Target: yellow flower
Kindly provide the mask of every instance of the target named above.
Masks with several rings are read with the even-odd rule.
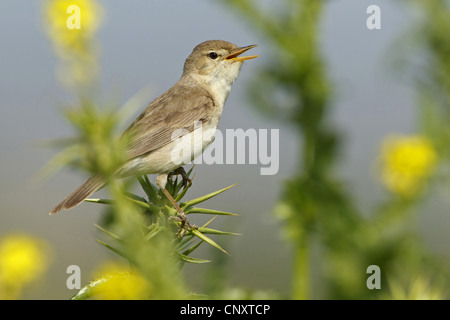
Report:
[[[431,174],[436,165],[437,159],[436,153],[430,140],[425,137],[416,135],[406,136],[394,135],[396,136],[389,136],[383,141],[381,149],[381,160],[382,164],[381,173],[381,178],[387,189],[394,193],[407,197],[415,195],[422,188],[425,181]]]
[[[45,27],[55,45],[68,49],[78,51],[88,42],[92,40],[102,21],[102,7],[94,0],[47,0],[44,5]],[[70,28],[75,18],[79,23],[79,28]],[[80,10],[74,11],[69,8],[77,8]]]
[[[94,0],[47,0],[43,5],[44,25],[47,33],[52,43],[58,57],[62,60],[63,64],[58,71],[59,80],[67,85],[80,84],[85,84],[91,82],[96,76],[98,67],[96,62],[97,52],[95,39],[95,35],[101,23],[103,14],[102,7]]]
[[[44,273],[48,267],[49,253],[49,245],[42,240],[23,234],[14,234],[6,237],[0,240],[0,298],[17,298],[23,286],[40,278]],[[1,296],[8,295],[5,297]]]
[[[145,299],[149,298],[149,294],[151,291],[151,287],[146,278],[145,278],[136,271],[126,267],[113,263],[108,263],[99,270],[100,277],[93,284],[93,295],[99,299],[108,300],[132,300]]]

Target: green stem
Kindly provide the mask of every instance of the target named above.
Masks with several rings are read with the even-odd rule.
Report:
[[[294,300],[305,300],[309,298],[310,288],[310,272],[309,249],[309,245],[306,235],[299,238],[297,244],[294,255],[294,265],[293,288],[293,292],[292,296]]]

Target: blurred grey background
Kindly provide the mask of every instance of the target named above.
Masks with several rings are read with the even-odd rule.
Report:
[[[220,126],[222,130],[229,128],[280,129],[280,170],[276,176],[259,176],[259,165],[199,165],[195,170],[195,182],[186,198],[193,198],[235,183],[239,185],[204,205],[210,208],[238,213],[239,217],[218,217],[214,226],[241,233],[241,236],[218,240],[231,254],[227,267],[230,285],[245,288],[275,290],[286,294],[290,288],[290,248],[283,240],[282,230],[271,211],[280,194],[282,184],[296,165],[298,151],[296,136],[288,126],[262,117],[252,108],[246,95],[246,86],[260,65],[271,63],[270,47],[261,36],[236,14],[218,3],[203,0],[143,1],[100,0],[105,10],[105,19],[99,32],[101,80],[105,97],[119,96],[122,104],[145,86],[149,86],[148,101],[167,89],[179,79],[185,59],[196,44],[209,39],[223,39],[240,45],[259,44],[252,52],[261,56],[245,63],[228,99]],[[82,182],[85,177],[69,170],[61,171],[49,180],[36,183],[30,180],[57,152],[37,146],[43,141],[71,136],[72,132],[62,116],[62,102],[70,102],[64,90],[58,83],[55,76],[57,60],[42,27],[41,1],[7,1],[0,1],[0,129],[0,189],[0,237],[13,232],[24,232],[46,239],[53,246],[53,263],[44,283],[28,292],[27,298],[66,299],[76,292],[66,289],[66,267],[74,263],[81,267],[83,285],[92,279],[91,272],[101,261],[113,257],[95,241],[98,234],[94,224],[99,222],[103,210],[98,205],[85,203],[68,212],[53,216],[48,215],[49,210]],[[337,172],[359,200],[358,205],[369,212],[383,194],[373,170],[378,152],[379,142],[388,133],[405,133],[414,131],[416,109],[413,90],[391,69],[390,60],[399,40],[418,15],[391,1],[368,1],[335,0],[327,2],[321,30],[323,54],[328,64],[328,71],[336,90],[333,122],[344,134],[345,146]],[[450,217],[444,197],[436,197],[435,201],[418,215],[418,227],[427,246],[440,255],[448,255]],[[380,5],[382,14],[382,30],[366,29],[367,7],[372,4]],[[201,288],[200,277],[208,266],[187,266],[188,280],[194,288]],[[211,253],[206,247],[195,256],[207,257]]]

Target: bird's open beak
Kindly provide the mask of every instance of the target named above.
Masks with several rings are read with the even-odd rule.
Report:
[[[260,55],[244,56],[238,56],[241,54],[257,46],[258,45],[248,45],[250,46],[241,47],[236,49],[236,51],[235,51],[224,58],[224,60],[233,61],[242,61],[246,60],[253,59],[259,56]]]

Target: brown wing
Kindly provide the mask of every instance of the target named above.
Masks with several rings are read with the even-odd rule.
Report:
[[[179,83],[160,96],[153,101],[149,105],[124,133],[129,135],[128,152],[130,159],[147,153],[157,149],[167,144],[172,141],[172,133],[178,129],[184,129],[191,133],[194,129],[194,123],[201,120],[204,125],[209,120],[211,112],[214,107],[214,101],[207,92],[200,88]]]

